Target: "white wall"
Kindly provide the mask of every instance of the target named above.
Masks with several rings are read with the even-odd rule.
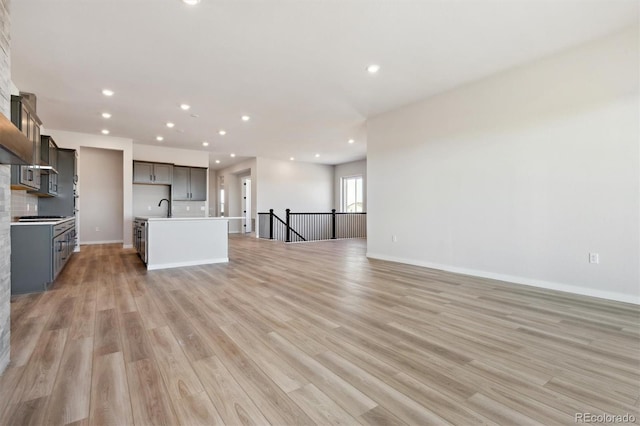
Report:
[[[133,144],[133,159],[139,161],[158,162],[171,163],[180,166],[202,167],[209,168],[209,153],[205,151],[182,149],[153,145]]]
[[[268,212],[272,207],[276,214],[284,219],[285,209],[289,208],[295,212],[329,212],[333,205],[333,178],[334,170],[333,166],[262,158],[257,158],[258,173],[257,177],[259,186],[257,201],[257,211],[262,212]]]
[[[133,217],[132,208],[132,179],[133,143],[131,139],[56,130],[51,130],[47,129],[47,133],[53,137],[59,147],[63,148],[74,149],[78,151],[78,183],[77,187],[80,198],[80,204],[82,201],[83,193],[87,191],[96,191],[100,190],[83,183],[83,179],[88,167],[82,157],[81,147],[109,149],[118,151],[122,151],[123,221],[122,223],[123,233],[123,247],[132,247],[132,221]],[[82,209],[78,214],[78,218],[79,240],[83,241],[82,228],[83,213]]]
[[[82,220],[80,224],[80,244],[112,243],[123,242],[123,151],[84,147],[80,147],[79,155],[83,163],[83,172],[82,176],[84,187],[92,190],[85,190],[79,200],[79,208],[82,215]]]
[[[368,125],[368,256],[376,257],[624,301],[640,303],[640,244],[639,75],[638,26],[626,31],[462,87],[371,119]],[[588,264],[588,252],[599,252],[600,264]],[[392,244],[392,235],[397,235],[398,241]]]
[[[366,160],[362,160],[340,164],[334,166],[334,185],[333,189],[334,193],[334,207],[337,211],[341,211],[341,179],[345,177],[357,176],[359,175],[363,177],[363,211],[367,212],[367,175],[366,170],[367,164]]]

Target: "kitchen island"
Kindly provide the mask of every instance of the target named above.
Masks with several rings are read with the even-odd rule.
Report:
[[[136,217],[134,223],[134,244],[141,258],[146,264],[148,270],[152,270],[228,262],[228,217]]]

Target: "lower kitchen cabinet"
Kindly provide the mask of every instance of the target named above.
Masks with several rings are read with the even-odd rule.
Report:
[[[46,291],[59,274],[73,254],[76,241],[75,219],[71,218],[63,221],[51,223],[14,223],[11,227],[11,294],[17,294]]]

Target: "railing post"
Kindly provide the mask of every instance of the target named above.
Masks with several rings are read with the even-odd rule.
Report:
[[[336,209],[332,209],[332,235],[331,239],[336,239]]]
[[[290,209],[286,209],[286,242],[290,242],[290,229],[291,231],[290,224]]]
[[[273,227],[274,211],[275,210],[271,209],[269,211],[269,239],[273,240]]]

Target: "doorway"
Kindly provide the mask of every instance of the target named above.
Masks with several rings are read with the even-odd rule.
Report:
[[[252,233],[252,224],[251,185],[251,177],[242,177],[242,207],[243,227],[244,233]]]

